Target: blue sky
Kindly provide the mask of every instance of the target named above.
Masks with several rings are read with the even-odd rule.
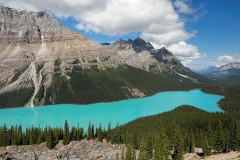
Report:
[[[90,39],[99,43],[106,42],[112,42],[120,38],[127,39],[133,39],[140,37],[152,43],[157,48],[165,47],[178,57],[184,65],[192,69],[198,70],[213,66],[220,66],[232,62],[240,62],[240,0],[147,0],[91,0],[43,0],[39,1],[35,0],[0,0],[0,5],[31,11],[38,11],[43,10],[50,14],[64,25],[77,32],[85,35]]]

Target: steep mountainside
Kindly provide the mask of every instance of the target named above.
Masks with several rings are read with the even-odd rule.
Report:
[[[161,89],[144,88],[143,85],[138,83],[137,79],[145,79],[144,76],[155,77],[160,82],[159,76],[168,78],[169,84],[171,84],[174,78],[179,83],[183,81],[192,82],[202,82],[207,80],[183,66],[179,60],[174,55],[164,48],[157,50],[149,43],[139,38],[132,40],[125,41],[121,39],[112,44],[106,45],[101,45],[88,39],[83,35],[74,32],[63,26],[49,15],[43,12],[29,12],[22,10],[18,10],[5,7],[0,7],[0,66],[0,108],[6,107],[29,106],[50,104],[63,103],[90,103],[104,101],[110,101],[124,99],[132,97],[139,97],[155,93]],[[152,86],[151,79],[146,79],[145,86]],[[116,94],[112,94],[114,90],[119,90]],[[143,69],[140,71],[131,67]],[[149,72],[157,74],[152,76]],[[73,95],[79,95],[72,99]],[[115,74],[112,73],[115,68]]]

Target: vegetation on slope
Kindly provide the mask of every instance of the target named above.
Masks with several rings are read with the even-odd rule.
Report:
[[[152,95],[160,91],[181,90],[187,90],[195,88],[188,83],[180,82],[161,77],[157,75],[132,67],[128,66],[120,66],[117,68],[109,68],[105,70],[93,69],[84,69],[79,67],[75,67],[73,71],[65,75],[55,74],[53,80],[52,86],[48,88],[41,87],[39,92],[37,96],[38,97],[36,105],[37,104],[47,105],[52,104],[61,104],[68,103],[81,104],[85,104],[101,102],[117,101],[123,99],[134,98],[134,97],[129,89],[138,89],[142,92],[147,96]]]
[[[15,91],[11,91],[0,94],[0,108],[13,108],[26,105],[26,104],[30,99],[34,91],[34,88],[22,88],[20,89]]]
[[[181,106],[172,111],[167,112],[157,115],[140,118],[120,127],[121,133],[121,138],[123,143],[129,144],[135,148],[140,150],[145,156],[154,158],[154,154],[152,151],[157,149],[155,145],[160,145],[163,143],[170,150],[174,151],[173,153],[185,152],[194,152],[194,147],[202,147],[205,155],[212,154],[212,151],[217,152],[227,152],[231,150],[240,150],[240,113],[209,113],[190,106]],[[163,136],[166,138],[161,138],[161,143],[156,144],[156,140],[159,136]]]

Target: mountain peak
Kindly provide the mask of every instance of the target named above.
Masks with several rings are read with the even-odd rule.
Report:
[[[155,48],[148,42],[147,42],[140,38],[136,38],[136,39],[132,41],[132,46],[136,53],[139,53],[145,50],[148,51],[152,50],[153,49]]]
[[[1,6],[0,9],[0,16],[3,21],[0,24],[0,44],[5,44],[28,43],[32,44],[36,43],[49,42],[63,41],[72,37],[79,38],[84,38],[78,34],[76,37],[76,33],[65,27],[56,20],[54,19],[48,14],[42,11],[36,12],[28,12],[24,10],[19,10]]]

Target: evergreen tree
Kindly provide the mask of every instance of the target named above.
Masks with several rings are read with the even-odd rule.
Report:
[[[77,129],[74,127],[72,127],[70,134],[70,140],[72,141],[76,141],[77,137]]]
[[[63,140],[63,144],[66,145],[70,143],[70,137],[69,128],[67,120],[66,119],[64,126]]]
[[[147,142],[146,149],[148,157],[151,158],[153,157],[153,139],[152,135],[148,134],[147,135],[147,140],[146,138]]]
[[[132,160],[132,147],[129,145],[127,145],[127,147],[125,155],[125,160]]]
[[[40,143],[44,142],[44,135],[42,130],[38,138],[37,143],[38,144],[42,144]]]
[[[138,156],[138,160],[149,160],[150,158],[148,156],[146,148],[147,147],[147,143],[145,138],[141,138],[140,147],[139,146],[140,151]]]
[[[54,134],[55,140],[58,141],[61,139],[61,130],[58,126],[54,131],[55,131]]]
[[[112,143],[117,143],[118,144],[122,142],[121,134],[121,130],[118,123],[117,123],[116,127],[111,137],[112,137],[111,142]]]
[[[90,140],[94,138],[94,132],[92,128],[91,122],[89,122],[87,136],[87,140]]]
[[[23,136],[22,129],[22,125],[21,124],[16,128],[18,128],[17,131],[17,140],[16,141],[17,145],[22,145],[23,143]]]
[[[213,134],[212,127],[210,121],[211,120],[208,120],[207,129],[207,136],[209,147],[211,147],[212,149],[213,143]]]
[[[98,132],[97,133],[97,137],[100,142],[104,141],[103,140],[103,132],[102,127],[100,122],[99,127],[97,130]]]
[[[195,135],[191,132],[190,146],[190,153],[194,153],[195,151],[196,144]]]
[[[208,137],[207,133],[206,133],[203,140],[202,149],[204,154],[206,155],[210,155],[211,153],[211,147],[209,145]]]
[[[107,141],[110,141],[112,138],[111,126],[111,122],[108,123],[108,128],[106,134],[107,138],[106,136]]]
[[[154,153],[153,160],[162,160],[167,159],[169,155],[168,148],[169,147],[168,144],[169,144],[167,134],[166,136],[166,131],[161,124],[160,130],[157,132],[155,134],[154,149]]]
[[[2,136],[1,134],[2,138],[1,136],[2,145],[5,146],[9,145],[8,140],[8,132],[6,124],[5,123],[2,129]]]
[[[215,139],[216,137],[215,142],[215,148],[218,152],[222,152],[223,148],[223,140],[224,142],[223,136],[222,123],[220,119],[219,118],[218,123],[215,134]]]
[[[234,150],[238,150],[239,152],[240,148],[240,120],[237,120],[235,123],[234,139],[234,140],[233,144],[234,142]]]
[[[176,160],[181,160],[183,159],[184,149],[184,144],[183,137],[181,133],[178,125],[176,119],[173,119],[172,121],[171,142],[171,146],[173,150],[173,153],[172,158]]]
[[[52,131],[53,132],[51,128],[49,127],[48,126],[48,131],[47,142],[46,146],[50,149],[52,149],[54,146],[54,142],[53,135]]]
[[[15,126],[11,126],[10,134],[11,136],[11,145],[16,145],[17,132],[16,131],[14,127]]]
[[[79,141],[83,139],[83,134],[84,132],[82,127],[81,126],[80,128],[78,123],[77,134],[77,141]]]

